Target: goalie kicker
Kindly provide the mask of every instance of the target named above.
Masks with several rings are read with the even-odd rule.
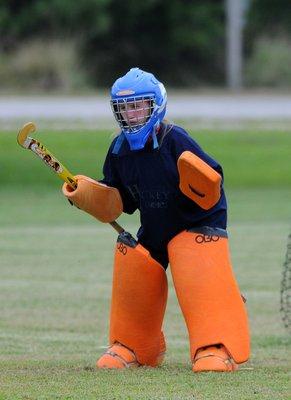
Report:
[[[137,233],[137,243],[131,245],[120,236],[115,249],[109,339],[109,349],[97,360],[97,367],[116,369],[141,366],[157,367],[162,361],[165,351],[165,340],[162,327],[167,298],[167,287],[166,270],[169,264],[177,297],[188,331],[191,363],[193,372],[213,371],[228,372],[236,371],[238,365],[248,360],[250,351],[248,321],[247,314],[231,264],[227,233],[227,207],[222,166],[208,155],[184,129],[165,120],[167,97],[164,85],[156,79],[154,75],[137,68],[133,68],[115,81],[111,89],[111,107],[120,130],[110,146],[103,167],[103,179],[98,182],[79,176],[77,191],[64,190],[64,194],[79,207],[103,222],[116,218],[123,212],[129,214],[139,211],[141,225]]]

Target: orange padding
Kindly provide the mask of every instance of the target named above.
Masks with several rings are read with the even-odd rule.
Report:
[[[79,208],[88,213],[102,222],[111,222],[120,216],[123,210],[122,200],[119,191],[115,188],[109,187],[83,175],[78,175],[75,177],[77,180],[77,189],[73,190],[67,183],[64,183],[62,189],[63,194]]]
[[[229,257],[228,238],[215,236],[213,240],[201,241],[201,234],[184,231],[171,240],[168,246],[169,256],[174,285],[177,295],[188,329],[190,342],[191,358],[193,360],[197,350],[203,347],[219,344],[223,344],[237,364],[244,362],[248,359],[250,350],[248,321],[245,306],[241,297],[232,269]]]
[[[134,249],[122,243],[117,243],[115,254],[112,293],[111,313],[110,322],[110,344],[118,342],[132,350],[135,354],[139,363],[143,365],[156,366],[160,363],[165,351],[165,346],[164,337],[162,331],[162,324],[166,306],[167,296],[167,281],[166,274],[162,266],[150,256],[149,252],[144,247],[139,244]]]
[[[205,162],[190,151],[184,151],[180,156],[177,163],[180,180],[179,188],[188,197],[199,205],[202,209],[209,209],[215,205],[220,198],[220,191],[221,177],[219,173],[218,173]]]

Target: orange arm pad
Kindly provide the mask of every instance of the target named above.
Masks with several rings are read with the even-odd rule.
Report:
[[[201,159],[190,151],[184,151],[180,156],[177,163],[180,181],[179,187],[183,194],[184,194],[196,203],[202,208],[207,210],[214,206],[218,201],[220,197],[220,191],[221,177],[219,173],[217,172]]]
[[[77,189],[73,190],[67,183],[64,183],[62,189],[63,194],[79,208],[88,213],[97,219],[102,222],[111,222],[120,216],[123,210],[123,203],[118,189],[107,186],[83,175],[78,175],[75,177],[77,180]]]

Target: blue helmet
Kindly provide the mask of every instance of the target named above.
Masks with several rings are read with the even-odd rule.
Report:
[[[125,136],[129,144],[131,150],[140,150],[144,147],[151,134],[154,140],[154,147],[157,146],[156,136],[156,131],[166,112],[167,96],[164,85],[155,78],[153,74],[144,71],[138,68],[133,68],[123,76],[115,81],[111,90],[111,106],[115,117],[121,129],[121,134]],[[129,115],[133,112],[135,117]]]

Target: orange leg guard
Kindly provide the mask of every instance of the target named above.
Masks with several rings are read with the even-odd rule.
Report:
[[[166,349],[162,328],[162,323],[165,311],[167,298],[167,281],[166,274],[162,266],[152,258],[147,250],[139,244],[134,247],[121,242],[117,242],[114,265],[110,325],[110,342],[111,346],[105,354],[97,361],[97,367],[110,368],[121,368],[135,364],[131,354],[134,353],[136,360],[135,365],[146,365],[154,367],[160,364]],[[122,348],[117,346],[121,344]]]
[[[186,322],[189,334],[191,360],[201,359],[197,364],[202,364],[201,370],[207,370],[208,358],[215,353],[215,357],[228,363],[232,358],[237,364],[247,361],[250,352],[248,323],[246,310],[233,274],[229,256],[228,241],[227,237],[209,236],[192,232],[184,231],[171,240],[168,246],[169,257],[175,290]],[[229,369],[222,370],[235,370],[235,365]],[[215,365],[212,370],[219,370]],[[206,354],[202,351],[208,348]],[[215,345],[219,345],[216,350]]]

